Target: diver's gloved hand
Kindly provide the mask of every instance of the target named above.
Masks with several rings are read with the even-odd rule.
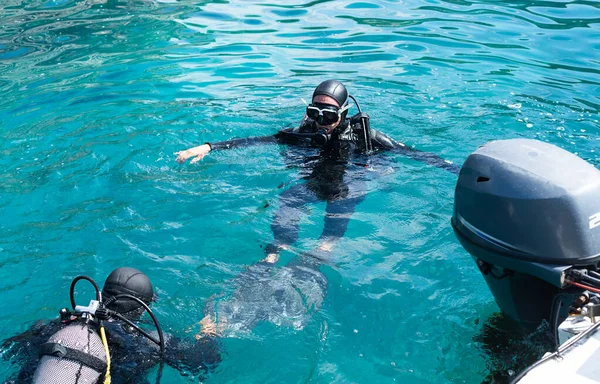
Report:
[[[176,366],[183,370],[188,370],[195,375],[206,373],[217,366],[221,361],[220,346],[219,339],[215,337],[203,336],[192,343],[187,340],[173,339],[167,347],[165,356],[169,365]]]
[[[192,348],[193,354],[197,358],[201,358],[204,364],[209,367],[213,367],[218,365],[221,360],[219,340],[215,337],[205,337],[198,339]]]
[[[184,163],[188,158],[193,158],[190,163],[195,163],[199,161],[206,155],[211,151],[211,146],[207,143],[202,145],[178,152],[174,153],[179,156],[177,156],[176,161],[179,163]]]

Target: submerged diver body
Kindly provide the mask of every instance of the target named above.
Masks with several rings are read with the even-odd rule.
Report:
[[[271,225],[274,241],[265,248],[266,257],[260,262],[249,267],[235,279],[237,287],[232,300],[209,303],[201,324],[203,333],[219,334],[226,328],[239,328],[250,329],[259,322],[264,320],[276,323],[290,322],[297,328],[302,327],[309,313],[319,308],[325,294],[327,280],[320,270],[320,266],[333,246],[344,234],[356,206],[366,197],[366,174],[369,161],[367,157],[375,153],[392,151],[457,174],[460,168],[434,154],[415,150],[370,127],[369,116],[361,111],[359,105],[340,81],[328,80],[319,85],[314,91],[311,104],[307,104],[306,113],[299,126],[281,130],[273,135],[236,139],[204,144],[178,153],[177,161],[182,163],[191,158],[191,163],[197,162],[212,150],[222,150],[266,143],[285,144],[301,148],[297,163],[304,182],[292,186],[281,194],[279,207]],[[279,253],[298,240],[299,222],[304,206],[320,201],[326,201],[326,212],[319,245],[315,251],[298,256],[284,267],[276,270],[271,266],[279,260]],[[353,99],[359,112],[348,119],[349,99]]]
[[[99,339],[98,320],[87,320],[67,314],[62,310],[61,318],[50,321],[39,320],[24,333],[9,338],[2,342],[0,350],[4,359],[9,359],[20,366],[20,370],[8,379],[7,383],[20,383],[29,382],[50,384],[77,383],[98,383],[104,378],[107,365],[106,354]],[[206,374],[220,362],[219,349],[215,338],[207,338],[186,340],[170,335],[164,334],[164,351],[153,341],[139,333],[124,321],[105,321],[101,323],[106,330],[107,345],[110,351],[110,376],[113,384],[132,383],[148,383],[146,376],[149,370],[160,364],[159,378],[163,362],[185,374],[200,377]],[[124,267],[114,270],[107,278],[101,294],[108,310],[113,311],[133,323],[137,322],[146,309],[138,302],[117,296],[132,295],[148,305],[152,302],[154,295],[152,284],[146,275],[136,269]],[[158,327],[158,334],[162,332]]]
[[[327,278],[320,270],[321,258],[306,254],[296,257],[284,266],[278,268],[271,262],[264,260],[246,267],[240,274],[235,277],[229,286],[232,290],[230,295],[223,292],[209,299],[204,310],[204,318],[199,322],[200,331],[197,338],[220,336],[238,336],[248,333],[262,322],[269,322],[279,326],[287,326],[299,330],[303,329],[310,319],[313,313],[319,310],[326,294],[327,286]]]

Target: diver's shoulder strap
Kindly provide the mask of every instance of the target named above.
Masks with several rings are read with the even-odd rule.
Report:
[[[349,118],[350,121],[350,125],[356,125],[361,123],[361,118],[371,119],[370,118],[370,116],[365,112],[359,112]]]
[[[81,351],[67,347],[58,343],[47,342],[41,345],[39,353],[40,357],[45,355],[68,359],[82,364],[98,372],[104,372],[107,366],[106,362],[99,358]]]

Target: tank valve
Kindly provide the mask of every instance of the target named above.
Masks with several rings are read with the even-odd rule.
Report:
[[[66,308],[62,308],[59,312],[61,321],[64,322],[70,321],[72,314],[70,310]]]

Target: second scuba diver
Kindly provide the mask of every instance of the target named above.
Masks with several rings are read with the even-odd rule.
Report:
[[[133,268],[122,267],[115,270],[108,276],[101,293],[92,280],[86,277],[97,289],[97,303],[104,303],[99,307],[84,307],[74,306],[73,290],[77,277],[71,287],[71,300],[75,311],[61,310],[61,318],[50,321],[38,321],[25,332],[3,341],[0,350],[4,359],[9,359],[21,367],[6,383],[23,383],[28,382],[50,384],[79,383],[101,383],[109,376],[113,384],[134,383],[148,383],[146,376],[150,369],[159,365],[158,381],[159,383],[163,362],[187,375],[192,375],[201,378],[221,361],[217,342],[214,338],[183,339],[170,335],[163,335],[157,321],[157,332],[151,334],[142,330],[135,324],[146,311],[156,320],[149,308],[154,296],[152,284],[145,274]],[[101,321],[103,309],[113,320]],[[107,330],[103,339],[103,326]],[[108,360],[105,346],[109,350]]]

